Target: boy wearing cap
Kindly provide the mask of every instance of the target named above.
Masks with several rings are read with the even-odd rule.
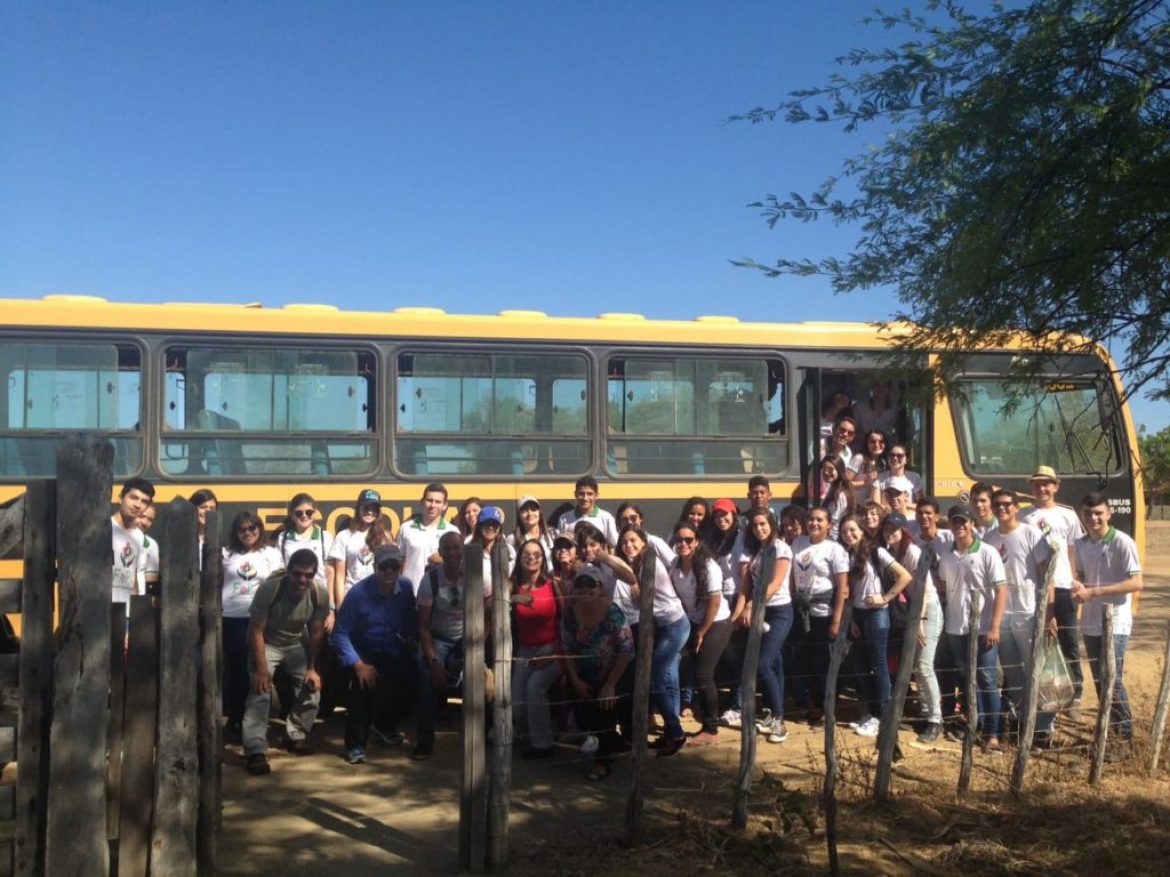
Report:
[[[375,572],[352,588],[338,611],[332,641],[341,664],[352,671],[353,684],[349,685],[345,734],[346,759],[351,764],[363,763],[372,722],[383,731],[383,739],[391,746],[401,745],[403,737],[396,729],[413,699],[416,676],[414,644],[417,634],[417,617],[415,596],[412,584],[402,573],[404,558],[401,549],[395,544],[378,546],[374,553]]]
[[[913,513],[911,508],[914,491],[914,485],[909,479],[903,476],[892,476],[884,481],[882,488],[883,501],[890,512],[909,518]]]
[[[1080,627],[1094,682],[1100,697],[1103,672],[1102,662],[1104,604],[1114,605],[1113,636],[1116,671],[1109,726],[1119,734],[1122,745],[1112,749],[1105,757],[1112,760],[1125,755],[1132,737],[1132,722],[1127,692],[1123,682],[1124,657],[1132,627],[1132,595],[1143,590],[1143,578],[1137,548],[1132,538],[1110,525],[1111,513],[1107,498],[1102,493],[1090,493],[1082,500],[1081,511],[1086,532],[1075,544],[1075,577],[1071,590],[1073,600],[1082,607]]]
[[[287,749],[295,755],[311,755],[314,749],[306,742],[318,712],[321,680],[317,671],[329,602],[323,588],[314,583],[319,561],[311,549],[299,549],[290,557],[287,572],[269,578],[256,589],[249,612],[248,641],[251,688],[246,701],[243,723],[243,741],[248,773],[262,776],[271,772],[266,755],[268,747],[267,734],[273,674],[282,666],[290,678],[296,699],[286,719]],[[308,629],[308,647],[306,655],[305,635],[306,625]]]
[[[453,527],[444,518],[448,503],[448,491],[442,483],[431,483],[425,487],[421,498],[422,510],[421,517],[412,515],[400,528],[396,542],[404,556],[403,574],[410,581],[417,596],[424,571],[428,565],[442,563],[438,549],[441,537]]]
[[[1054,469],[1048,466],[1038,466],[1030,481],[1035,498],[1033,507],[1020,513],[1020,520],[1039,528],[1048,537],[1056,567],[1053,573],[1054,593],[1053,615],[1048,624],[1048,634],[1056,636],[1074,683],[1075,699],[1068,713],[1071,718],[1078,719],[1083,687],[1083,671],[1080,660],[1078,636],[1078,605],[1073,599],[1071,591],[1075,561],[1074,545],[1084,534],[1084,529],[1075,511],[1056,502],[1060,481]]]
[[[599,495],[598,481],[589,475],[576,480],[574,497],[576,501],[574,508],[561,515],[558,521],[557,530],[572,530],[579,521],[587,521],[601,531],[610,547],[616,546],[618,541],[618,530],[616,521],[612,515],[596,505]]]
[[[992,508],[999,525],[984,536],[985,542],[1000,554],[1007,580],[1007,600],[1004,612],[1000,652],[1004,681],[1004,693],[1017,714],[1023,707],[1028,677],[1027,667],[1031,662],[1033,638],[1032,620],[1035,614],[1038,590],[1044,582],[1052,551],[1043,533],[1037,527],[1018,521],[1018,502],[1015,492],[998,488],[991,496]],[[1053,714],[1046,713],[1037,715],[1035,743],[1042,747],[1050,742]],[[1046,591],[1042,598],[1048,603],[1047,616],[1052,616],[1051,597]]]
[[[944,610],[944,629],[957,665],[966,679],[967,643],[971,605],[977,594],[982,601],[977,660],[977,683],[979,703],[979,723],[985,737],[985,747],[988,752],[1003,752],[1000,740],[1000,693],[997,675],[1000,631],[1006,600],[1006,575],[999,554],[976,535],[970,510],[966,506],[956,505],[948,510],[948,521],[954,537],[954,548],[939,555],[940,573],[945,581],[947,599]],[[948,731],[948,739],[956,739],[954,732]]]

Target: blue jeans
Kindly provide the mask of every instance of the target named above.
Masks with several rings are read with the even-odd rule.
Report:
[[[651,700],[664,717],[665,735],[668,739],[678,739],[684,737],[679,716],[681,707],[680,700],[679,667],[681,652],[690,635],[690,620],[685,615],[673,623],[656,624],[656,633],[651,665]]]
[[[786,604],[781,606],[765,607],[765,621],[770,629],[762,637],[760,648],[758,675],[766,689],[773,716],[779,719],[783,718],[785,691],[785,677],[783,655],[783,647],[791,629],[794,615],[792,604]]]
[[[888,646],[890,627],[889,611],[886,606],[872,608],[854,608],[853,618],[860,630],[862,638],[860,643],[864,656],[863,666],[868,669],[868,676],[862,675],[862,687],[867,689],[868,709],[871,716],[881,718],[891,697],[891,685],[888,661]]]
[[[446,690],[436,690],[431,668],[420,648],[417,665],[418,709],[416,735],[419,746],[426,748],[433,746],[435,720],[438,707],[438,698],[446,695]],[[434,636],[433,641],[435,656],[440,664],[445,666],[451,652],[457,652],[462,667],[462,641],[450,641]]]
[[[1124,658],[1128,642],[1129,636],[1114,634],[1113,639],[1116,669],[1110,715],[1110,728],[1124,740],[1132,740],[1132,718],[1126,689],[1123,683]],[[1102,680],[1104,669],[1101,663],[1103,636],[1084,635],[1083,638],[1093,680],[1099,699],[1101,696]]]
[[[979,729],[988,737],[999,737],[1001,728],[1001,698],[998,680],[998,646],[987,645],[985,637],[981,636],[977,654],[976,675],[978,694],[978,717]],[[966,685],[968,638],[967,634],[946,634],[956,664],[962,676],[964,686]]]

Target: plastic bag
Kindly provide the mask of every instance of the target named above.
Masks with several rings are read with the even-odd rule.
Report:
[[[1074,684],[1064,656],[1058,644],[1053,638],[1045,637],[1044,649],[1038,671],[1039,675],[1037,705],[1038,712],[1056,712],[1069,708],[1073,703],[1075,696]]]

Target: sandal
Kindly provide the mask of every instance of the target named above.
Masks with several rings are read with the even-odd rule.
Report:
[[[609,765],[604,763],[598,762],[593,767],[587,775],[587,779],[591,781],[599,781],[608,777],[611,773],[611,769]]]

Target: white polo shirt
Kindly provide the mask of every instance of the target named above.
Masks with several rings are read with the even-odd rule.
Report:
[[[1094,542],[1087,533],[1075,542],[1076,562],[1079,580],[1089,589],[1119,583],[1142,572],[1136,544],[1127,534],[1110,527],[1103,538]],[[1104,603],[1114,605],[1113,634],[1130,636],[1132,629],[1132,593],[1095,597],[1082,605],[1080,624],[1082,635],[1099,636],[1103,634]]]
[[[939,555],[940,575],[945,581],[946,604],[944,610],[944,631],[953,635],[967,634],[969,627],[969,616],[973,595],[978,592],[982,598],[981,620],[979,634],[989,633],[993,615],[996,588],[1006,586],[1006,574],[998,552],[976,537],[965,552],[960,553],[955,546]]]
[[[813,617],[831,617],[836,581],[838,575],[848,573],[850,565],[848,553],[842,544],[827,538],[814,544],[807,535],[801,535],[792,544],[793,557],[792,568],[795,590],[801,597],[810,600],[809,615]]]
[[[1053,552],[1044,534],[1036,527],[1022,523],[1009,533],[1004,533],[998,528],[987,533],[983,540],[1000,554],[1007,580],[1008,592],[1003,621],[1010,627],[1016,628],[1026,626],[1035,614],[1037,591],[1044,581],[1039,566],[1051,558]]]
[[[439,541],[444,533],[454,529],[441,515],[432,526],[424,526],[419,518],[412,517],[402,524],[396,541],[404,555],[404,564],[402,574],[410,580],[417,598],[422,577],[430,557],[438,551]]]
[[[616,546],[618,539],[618,529],[615,518],[608,512],[595,505],[591,512],[585,515],[580,515],[575,507],[561,515],[558,521],[557,529],[562,531],[572,530],[579,521],[585,521],[591,524],[601,531],[609,545]]]
[[[1054,587],[1066,590],[1071,589],[1073,575],[1068,556],[1068,546],[1072,545],[1085,534],[1081,521],[1072,509],[1062,506],[1056,506],[1050,509],[1034,507],[1021,511],[1018,517],[1022,522],[1030,524],[1041,530],[1048,538],[1055,557]]]

